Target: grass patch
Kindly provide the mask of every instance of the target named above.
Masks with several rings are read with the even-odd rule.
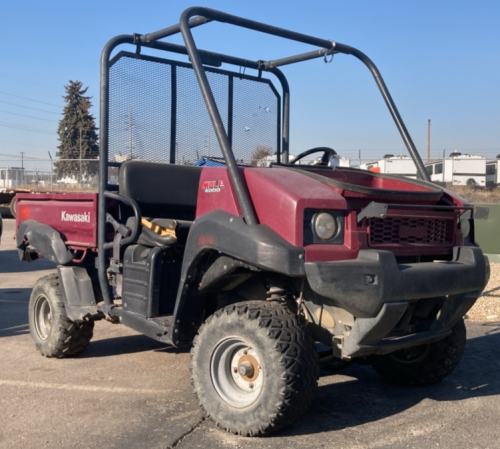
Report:
[[[457,186],[453,186],[448,189],[457,194],[471,203],[483,203],[496,204],[500,203],[500,189],[496,188],[492,189],[476,189],[467,187]]]

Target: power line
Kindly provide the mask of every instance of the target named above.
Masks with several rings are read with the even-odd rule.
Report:
[[[14,97],[19,98],[30,101],[56,107],[60,108],[63,106],[50,103],[46,102],[25,97],[12,94],[6,92],[0,91],[0,94],[2,94]]]
[[[17,145],[22,146],[28,146],[36,148],[51,150],[55,149],[57,147],[49,147],[37,145],[30,144],[26,143],[9,141],[4,140],[0,140],[0,143]]]
[[[28,131],[43,133],[48,134],[55,134],[55,131],[47,131],[36,128],[33,128],[5,122],[0,122],[0,126],[16,129]]]
[[[1,110],[0,111],[0,112],[5,113],[16,115],[29,118],[46,121],[55,123],[59,123],[56,120],[46,119],[28,115],[12,112]]]
[[[61,115],[61,113],[57,112],[49,111],[42,109],[30,107],[14,103],[9,102],[2,100],[0,100],[0,103],[8,104],[9,105],[23,108],[27,109],[34,110],[41,112],[43,112],[56,115]]]
[[[25,161],[26,160],[30,160],[34,161],[41,160],[48,160],[50,159],[31,156],[26,156],[26,153],[24,152],[19,152],[25,156],[20,157],[22,156],[12,154],[8,154],[0,153],[0,156],[3,157],[10,157],[20,159],[23,157]]]
[[[12,157],[17,158],[20,156],[9,154],[4,154],[0,153],[0,156],[5,157]]]

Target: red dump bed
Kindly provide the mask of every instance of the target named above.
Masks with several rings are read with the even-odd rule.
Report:
[[[52,227],[60,232],[64,242],[73,249],[97,249],[97,209],[98,193],[82,193],[74,194],[58,193],[56,194],[16,194],[17,202],[16,226],[27,220],[35,220]]]

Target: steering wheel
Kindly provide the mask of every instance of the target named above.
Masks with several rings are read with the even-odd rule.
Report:
[[[303,158],[311,154],[319,152],[323,152],[321,160],[317,165],[328,166],[329,161],[331,157],[337,155],[336,151],[331,148],[327,147],[317,147],[310,149],[303,152],[298,155],[289,162],[290,164],[294,164]]]

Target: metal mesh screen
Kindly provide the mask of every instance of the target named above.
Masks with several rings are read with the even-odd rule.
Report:
[[[171,90],[170,82],[171,72],[171,66],[162,63],[126,57],[121,57],[110,69],[109,140],[108,161],[121,162],[130,159],[137,159],[162,162],[169,162],[170,156],[170,124]]]
[[[222,153],[193,70],[190,65],[182,63],[122,52],[112,62],[110,70],[109,141],[108,162],[121,162],[132,159],[181,164],[198,164],[206,158],[220,161]],[[226,131],[231,141],[235,157],[240,164],[256,164],[256,159],[279,152],[280,126],[280,96],[269,80],[220,70],[207,68],[206,72]]]
[[[279,147],[277,130],[279,129],[280,111],[277,99],[277,93],[273,91],[271,87],[260,82],[244,79],[234,78],[234,116],[233,139],[233,150],[237,159],[242,159],[246,162],[256,165],[258,159],[275,154]]]
[[[176,162],[191,164],[195,163],[203,157],[222,157],[222,153],[212,124],[193,70],[185,67],[177,67],[177,91]],[[217,73],[209,72],[207,74],[226,132],[228,131],[228,77]]]

